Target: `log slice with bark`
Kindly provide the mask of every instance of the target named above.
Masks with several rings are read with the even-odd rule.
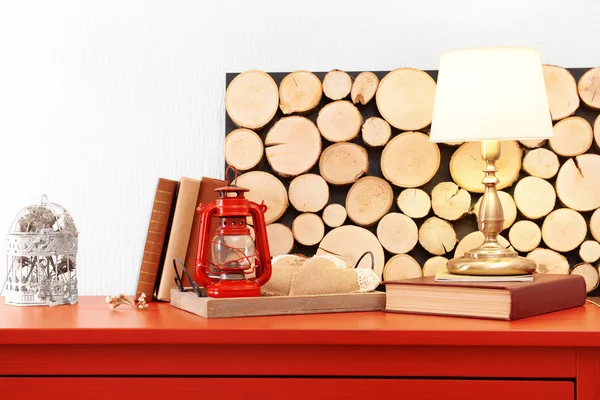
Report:
[[[237,185],[249,189],[249,192],[245,195],[249,200],[259,204],[264,201],[267,208],[265,215],[265,223],[270,224],[274,222],[284,214],[288,206],[288,198],[286,189],[282,182],[274,176],[266,172],[260,171],[251,171],[238,176]]]
[[[583,118],[577,116],[564,119],[558,122],[553,126],[555,137],[549,139],[549,146],[556,154],[567,157],[577,156],[588,151],[593,142],[593,130],[590,124]]]
[[[334,69],[326,74],[323,80],[322,86],[323,88],[323,93],[329,98],[333,100],[339,100],[344,98],[349,95],[352,87],[352,79],[350,75],[344,71],[338,69]]]
[[[569,274],[570,265],[566,257],[558,252],[544,248],[537,248],[525,256],[536,263],[536,273],[561,274]]]
[[[563,208],[552,211],[545,219],[542,226],[542,239],[547,246],[556,251],[563,252],[567,252],[575,249],[584,241],[587,234],[587,224],[583,216],[578,212],[574,210],[566,208]]]
[[[241,128],[233,131],[228,134],[225,139],[225,159],[228,165],[230,165],[241,171],[249,170],[255,167],[261,161],[264,150],[262,139],[253,131],[245,128]]]
[[[559,199],[565,206],[578,211],[590,211],[600,207],[600,155],[590,153],[574,157],[566,161],[559,170],[556,180],[556,191]]]
[[[376,97],[377,108],[382,116],[395,128],[407,131],[420,130],[430,125],[432,120],[436,83],[426,72],[411,68],[401,68],[390,72],[382,79],[377,90]]]
[[[579,97],[577,93],[577,84],[572,74],[564,68],[553,65],[543,65],[542,67],[552,120],[557,121],[570,116],[574,114],[580,104]]]
[[[367,151],[362,147],[353,143],[342,142],[333,144],[325,149],[322,153],[319,162],[319,171],[321,176],[329,183],[335,185],[342,185],[356,182],[361,176],[366,174],[368,170],[369,164]]]
[[[418,241],[418,228],[415,222],[409,217],[401,213],[389,213],[380,220],[377,229],[377,237],[385,249],[391,253],[395,254],[406,253],[410,252],[414,248]]]
[[[361,114],[357,107],[350,102],[345,100],[339,100],[330,103],[325,106],[319,111],[316,123],[321,135],[330,142],[343,142],[352,140],[357,137],[363,123],[363,119]]]
[[[267,134],[265,139],[266,151],[266,158],[273,170],[282,177],[296,176],[304,173],[311,169],[319,159],[321,151],[321,137],[319,131],[312,121],[307,118],[300,116],[291,116],[282,118],[274,124]]]
[[[323,92],[321,82],[317,76],[308,71],[300,70],[291,73],[285,76],[280,84],[279,91],[280,102],[279,106],[282,112],[287,115],[296,112],[302,113],[307,112],[317,107],[322,97]]]
[[[379,80],[377,76],[371,72],[361,72],[356,78],[352,84],[351,93],[351,98],[353,103],[355,104],[359,103],[363,105],[368,104],[375,95],[379,84]]]
[[[431,208],[431,201],[429,195],[421,189],[415,188],[410,188],[402,191],[397,198],[397,204],[399,208],[403,213],[412,218],[422,218],[428,215]]]
[[[317,212],[324,208],[327,204],[329,200],[329,188],[327,183],[320,175],[314,174],[303,174],[293,179],[289,186],[288,193],[289,201],[296,210],[303,212]]]
[[[408,188],[421,186],[428,182],[434,177],[438,170],[440,165],[440,153],[438,145],[429,141],[429,136],[419,132],[405,132],[395,137],[387,144],[383,150],[380,161],[382,173],[387,180],[400,187]]]
[[[381,276],[385,261],[383,248],[375,235],[368,230],[364,228],[352,225],[346,225],[334,229],[327,233],[321,242],[317,251],[316,255],[327,254],[332,254],[340,257],[346,261],[351,267],[355,266],[360,257],[367,251],[371,251],[374,256],[374,271]],[[362,259],[358,267],[363,268],[371,268],[371,261],[369,256]]]
[[[560,164],[558,157],[554,152],[544,148],[539,148],[527,152],[523,158],[522,167],[525,172],[532,176],[535,176],[544,179],[549,179],[555,176],[559,170]]]
[[[381,219],[384,215],[388,213],[392,205],[394,197],[392,187],[384,180],[378,177],[372,176],[368,176],[360,179],[352,186],[348,192],[346,199],[346,210],[349,218],[355,223],[362,226],[369,226],[374,224]]]
[[[277,85],[271,76],[262,71],[256,70],[250,70],[242,73],[236,76],[227,87],[225,97],[225,105],[227,113],[236,126],[256,130],[262,128],[272,120],[276,113],[279,100]]]

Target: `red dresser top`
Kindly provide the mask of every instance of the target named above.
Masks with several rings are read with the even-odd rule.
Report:
[[[250,344],[304,344],[409,345],[530,346],[600,346],[600,308],[590,304],[572,309],[510,322],[476,319],[426,316],[377,312],[258,317],[227,319],[205,319],[172,307],[167,303],[151,303],[148,311],[138,311],[125,305],[110,311],[104,297],[81,297],[78,305],[51,307],[18,307],[6,305],[0,297],[0,344],[166,344],[220,344],[227,343]]]

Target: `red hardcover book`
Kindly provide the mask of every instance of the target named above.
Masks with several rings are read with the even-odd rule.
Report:
[[[409,313],[514,320],[583,305],[586,300],[585,282],[582,276],[570,275],[535,274],[532,282],[436,282],[433,276],[397,281],[383,282],[386,286],[386,306],[385,311]]]
[[[159,269],[162,263],[167,234],[169,229],[172,212],[172,207],[177,187],[178,182],[169,179],[159,178],[152,207],[146,240],[144,248],[136,293],[136,300],[143,292],[147,297],[147,301],[151,301],[153,295]]]

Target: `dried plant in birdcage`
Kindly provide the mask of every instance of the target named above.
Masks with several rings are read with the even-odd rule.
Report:
[[[25,207],[17,215],[6,237],[7,243],[7,278],[4,286],[6,303],[20,306],[35,305],[46,305],[73,304],[78,301],[76,263],[78,232],[72,217],[61,205],[47,202],[44,195],[41,204]]]

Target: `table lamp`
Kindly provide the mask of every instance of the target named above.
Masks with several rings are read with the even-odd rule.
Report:
[[[430,135],[431,142],[481,141],[481,157],[485,162],[483,179],[484,193],[478,216],[478,226],[485,238],[482,245],[465,253],[465,255],[448,261],[447,268],[450,273],[466,275],[520,275],[533,273],[537,269],[534,261],[518,256],[516,251],[502,247],[498,242],[497,237],[503,226],[504,216],[496,188],[499,181],[496,175],[496,162],[500,157],[500,140],[516,140],[549,138],[554,137],[540,54],[537,49],[525,47],[488,47],[447,52],[441,55]]]

